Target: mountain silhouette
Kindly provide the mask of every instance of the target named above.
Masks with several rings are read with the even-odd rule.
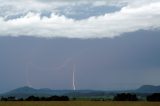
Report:
[[[135,92],[142,93],[160,93],[160,86],[146,85],[144,85],[142,86],[136,90],[135,91]]]
[[[36,89],[26,86],[22,87],[21,87],[10,91],[5,93],[1,94],[1,98],[2,96],[6,97],[13,96],[19,98],[26,98],[32,95],[37,96],[42,96],[47,97],[51,96],[56,95],[60,96],[66,94],[64,93],[68,93],[72,91],[73,90],[52,90],[48,88],[40,89]]]
[[[71,90],[54,90],[47,88],[37,89],[25,86],[26,87],[21,87],[10,91],[2,94],[0,96],[6,97],[13,96],[17,98],[26,98],[32,95],[42,97],[47,97],[55,95],[60,96],[64,96],[75,97],[73,96],[79,97],[77,96],[82,97],[86,97],[103,96],[112,96],[118,93],[126,92],[131,93],[143,94],[160,93],[160,86],[146,85],[144,85],[139,88],[134,90],[130,90],[116,91],[109,91],[93,90],[75,90],[77,91]]]

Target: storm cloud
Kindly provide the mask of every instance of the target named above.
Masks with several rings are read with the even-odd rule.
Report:
[[[120,90],[118,89],[135,89],[145,84],[158,85],[160,81],[159,77],[160,73],[160,40],[159,31],[140,31],[138,32],[132,33],[117,37],[113,39],[87,39],[83,40],[79,39],[47,39],[28,37],[0,37],[0,81],[1,85],[0,92],[11,90],[11,89],[23,86],[28,86],[32,85],[32,87],[37,88],[41,88],[45,87],[55,89],[72,89],[72,69],[74,63],[76,66],[75,79],[76,77],[76,88],[79,89]]]
[[[160,65],[160,1],[156,0],[0,0],[0,59],[0,84],[1,82],[0,92],[4,92],[22,86],[31,86],[36,88],[68,89],[72,89],[72,76],[73,66],[76,66],[75,78],[76,80],[76,88],[79,89],[111,90],[130,89],[135,89],[142,85],[148,84],[155,85],[159,85]]]

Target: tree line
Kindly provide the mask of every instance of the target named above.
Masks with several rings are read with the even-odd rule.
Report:
[[[122,94],[117,94],[113,99],[113,101],[139,101],[139,100],[136,94],[124,93],[120,93]],[[160,101],[160,93],[154,93],[152,94],[147,96],[146,99],[148,101]]]
[[[18,99],[14,97],[1,97],[0,101],[1,100],[2,101],[67,101],[71,100],[75,101],[77,99],[75,98],[76,99],[71,99],[67,96],[55,96],[47,97],[43,97],[29,96],[30,97],[23,99],[25,98],[20,98]],[[113,99],[111,100],[116,101],[139,101],[139,100],[136,94],[126,93],[121,93],[116,95],[115,95]],[[152,94],[147,96],[146,99],[148,101],[160,101],[160,93],[154,93]],[[99,101],[104,101],[104,99],[100,99]],[[98,101],[97,99],[96,101]]]
[[[69,97],[67,96],[58,96],[44,97],[30,96],[29,97],[24,99],[25,98],[20,98],[18,99],[14,97],[1,97],[1,101],[69,101]]]

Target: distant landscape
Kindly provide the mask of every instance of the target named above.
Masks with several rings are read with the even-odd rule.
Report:
[[[80,100],[87,101],[126,101],[149,101],[148,97],[154,94],[156,94],[158,99],[154,100],[156,101],[160,101],[160,86],[144,85],[137,89],[133,90],[129,90],[113,91],[92,90],[53,90],[48,88],[42,89],[36,89],[29,87],[24,87],[18,88],[8,92],[0,94],[1,98],[1,101],[17,101],[15,100],[22,101],[22,100],[29,101],[47,101],[70,101],[68,100],[75,101],[82,101]],[[132,98],[133,96],[133,99],[129,99]]]

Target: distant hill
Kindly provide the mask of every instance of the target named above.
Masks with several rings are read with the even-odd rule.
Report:
[[[43,89],[36,89],[29,87],[25,86],[25,87],[18,88],[2,94],[0,95],[1,97],[4,96],[4,97],[13,96],[19,98],[25,98],[32,95],[37,96],[42,96],[49,97],[47,96],[59,95],[57,96],[62,95],[63,95],[67,93],[72,92],[72,90],[52,90],[47,88]]]
[[[144,85],[142,86],[136,90],[135,91],[135,92],[140,93],[160,93],[160,86],[146,85]]]
[[[101,91],[87,90],[75,90],[77,91],[69,90],[54,90],[46,88],[40,89],[36,89],[29,87],[25,86],[25,87],[18,88],[2,94],[0,96],[3,97],[1,96],[6,97],[13,96],[17,98],[26,98],[32,95],[35,96],[43,97],[41,96],[47,97],[55,95],[60,96],[64,96],[62,95],[72,97],[77,96],[75,97],[82,96],[98,96],[105,95],[105,92]]]
[[[36,89],[29,87],[27,87],[27,86],[15,89],[6,93],[1,94],[0,96],[6,97],[13,96],[19,98],[24,98],[28,97],[32,95],[42,97],[42,96],[46,97],[55,95],[60,96],[65,95],[63,96],[76,97],[96,97],[109,96],[113,96],[118,93],[127,92],[141,94],[156,93],[160,93],[160,86],[146,85],[144,85],[139,88],[135,90],[113,91],[109,91],[87,90],[75,90],[77,91],[69,90],[54,90],[46,88],[40,89]]]

